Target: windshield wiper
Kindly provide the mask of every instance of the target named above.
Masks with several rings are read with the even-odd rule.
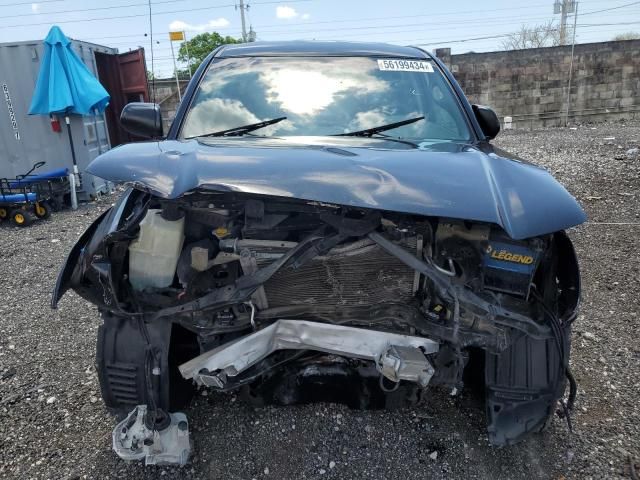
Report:
[[[415,148],[419,148],[420,146],[419,144],[413,141],[394,137],[380,133],[374,138],[379,138],[383,139],[387,141],[409,145]]]
[[[265,127],[275,124],[287,119],[287,117],[279,117],[277,118],[243,126],[235,127],[230,129],[214,132],[198,135],[189,138],[206,137],[231,136],[240,136]]]
[[[385,131],[393,129],[419,121],[424,119],[424,116],[417,117],[401,121],[384,125],[357,131],[344,133],[340,134],[336,134],[333,136],[353,136],[370,137],[375,134]]]

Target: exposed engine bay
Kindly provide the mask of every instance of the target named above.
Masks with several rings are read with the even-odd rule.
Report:
[[[72,288],[100,306],[104,321],[98,339],[98,363],[103,397],[108,407],[121,412],[146,404],[146,416],[183,407],[197,385],[220,391],[238,390],[250,402],[286,404],[339,398],[353,408],[388,408],[417,403],[427,385],[444,387],[455,394],[464,388],[463,374],[476,362],[475,376],[484,374],[489,439],[499,445],[512,443],[544,426],[566,388],[571,321],[575,318],[579,295],[579,273],[571,243],[563,232],[517,241],[510,238],[498,226],[447,218],[426,217],[299,200],[199,191],[169,201],[131,189],[99,224],[72,275]],[[137,419],[138,408],[129,425],[150,425]]]

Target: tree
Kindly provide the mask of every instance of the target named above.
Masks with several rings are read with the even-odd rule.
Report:
[[[223,37],[215,31],[210,33],[203,33],[195,36],[191,39],[181,44],[178,55],[178,60],[186,63],[190,61],[192,71],[195,71],[200,64],[205,59],[208,54],[221,45],[241,43],[241,41],[229,36]]]
[[[638,32],[634,32],[630,31],[622,34],[616,35],[613,39],[614,41],[627,40],[631,40],[640,39],[640,33]]]
[[[502,46],[504,50],[512,50],[544,47],[551,46],[556,46],[560,45],[560,33],[558,25],[550,20],[548,23],[531,27],[523,25],[519,32],[509,35],[506,39],[502,41]]]

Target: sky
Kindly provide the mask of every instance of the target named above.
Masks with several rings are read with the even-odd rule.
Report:
[[[370,41],[419,45],[429,50],[441,47],[450,47],[453,53],[476,52],[501,50],[503,36],[518,30],[522,25],[536,26],[561,17],[553,13],[553,0],[456,0],[447,2],[432,0],[293,0],[288,2],[269,0],[244,1],[248,4],[247,29],[250,24],[256,32],[258,40],[293,40],[300,39]],[[150,59],[149,14],[148,0],[108,0],[94,1],[72,0],[42,0],[35,2],[20,0],[0,0],[0,43],[44,38],[51,25],[56,24],[70,37],[128,51],[139,46],[145,47],[148,64]],[[154,64],[156,77],[171,76],[173,67],[168,31],[184,29],[188,38],[199,33],[213,31],[239,38],[241,34],[240,12],[235,6],[240,0],[151,0],[154,37]],[[624,0],[579,0],[576,41],[580,43],[606,41],[618,34],[633,31],[640,32],[640,1]],[[567,23],[574,24],[571,16]],[[177,55],[178,43],[174,43]]]

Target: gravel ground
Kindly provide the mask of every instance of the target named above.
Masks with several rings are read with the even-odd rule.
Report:
[[[581,262],[584,286],[582,311],[574,331],[572,365],[580,388],[572,435],[562,420],[556,418],[548,431],[513,447],[498,449],[487,445],[481,401],[468,393],[455,398],[434,391],[426,405],[398,412],[354,411],[340,405],[322,404],[282,408],[252,408],[228,395],[199,396],[186,413],[190,416],[194,446],[191,464],[183,468],[149,467],[121,462],[110,449],[114,421],[101,402],[94,360],[98,318],[94,308],[74,294],[67,294],[57,311],[49,310],[49,297],[59,266],[80,233],[114,200],[109,198],[81,208],[77,213],[64,212],[24,230],[0,225],[0,252],[2,280],[0,310],[0,478],[216,478],[235,479],[268,478],[451,478],[478,479],[551,478],[630,478],[629,457],[634,458],[640,470],[640,346],[637,333],[640,322],[638,238],[640,230],[640,153],[629,150],[640,146],[639,124],[611,124],[567,129],[504,132],[496,144],[548,168],[579,199],[589,214],[590,222],[571,231]],[[604,226],[601,222],[636,223]]]

